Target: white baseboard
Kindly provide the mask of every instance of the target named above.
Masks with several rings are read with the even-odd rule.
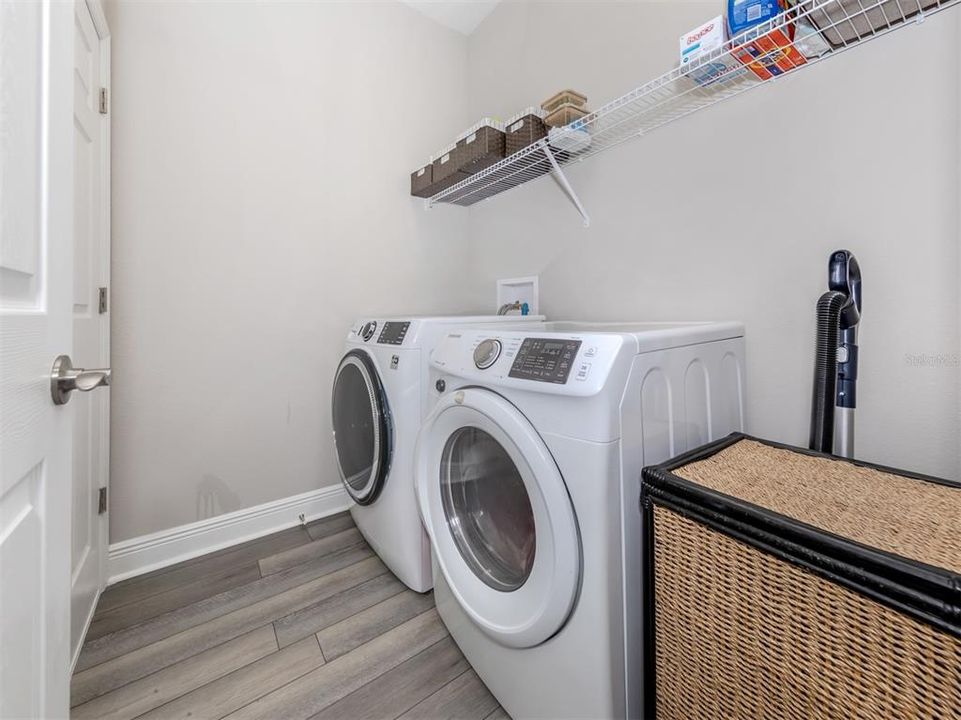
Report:
[[[107,585],[138,575],[300,524],[299,516],[303,514],[308,521],[346,510],[352,502],[342,485],[338,484],[192,523],[111,544],[108,553],[108,574]]]

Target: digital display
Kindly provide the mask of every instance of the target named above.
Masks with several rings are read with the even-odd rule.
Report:
[[[528,338],[523,341],[509,373],[509,377],[561,384],[566,383],[581,343],[579,340],[559,340],[539,338]]]
[[[383,327],[377,341],[379,344],[400,345],[402,344],[409,328],[410,322],[386,322]]]

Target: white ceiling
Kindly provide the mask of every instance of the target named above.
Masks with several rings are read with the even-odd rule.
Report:
[[[428,17],[449,28],[468,36],[475,30],[478,26],[496,7],[500,0],[400,0]]]

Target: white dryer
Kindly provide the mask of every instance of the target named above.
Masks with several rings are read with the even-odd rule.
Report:
[[[437,609],[461,650],[501,704],[515,718],[631,718],[641,716],[641,548],[640,469],[744,427],[744,327],[735,323],[679,323],[618,326],[547,322],[543,329],[529,332],[465,330],[448,334],[432,352],[431,387],[443,388],[418,437],[414,469],[418,505],[432,544]]]
[[[412,452],[420,424],[428,409],[428,358],[433,345],[453,327],[504,327],[527,328],[541,326],[543,316],[469,316],[369,319],[358,322],[348,333],[345,354],[336,371],[332,394],[332,420],[336,461],[345,488],[356,504],[350,509],[355,522],[369,544],[398,578],[415,591],[422,592],[432,589],[430,547],[417,511],[412,482]]]

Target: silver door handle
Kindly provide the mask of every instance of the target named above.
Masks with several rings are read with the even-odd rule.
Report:
[[[51,373],[51,393],[54,404],[59,405],[65,404],[69,401],[71,392],[75,390],[87,392],[96,388],[111,385],[111,368],[99,369],[74,368],[69,355],[59,355],[54,362]]]

